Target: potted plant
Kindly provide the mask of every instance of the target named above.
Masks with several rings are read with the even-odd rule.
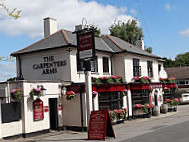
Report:
[[[144,116],[148,118],[152,117],[151,116],[151,105],[149,104],[145,104],[145,106],[144,104],[142,108],[144,113],[145,113]]]
[[[165,102],[161,105],[160,110],[160,112],[166,114],[168,111],[168,106],[166,101],[163,101]]]
[[[116,113],[114,111],[110,111],[109,113],[111,121],[114,122],[116,121]]]
[[[179,99],[178,98],[174,98],[173,100],[174,102],[173,106],[174,105],[173,111],[177,111],[177,105],[181,104],[180,103]]]
[[[65,95],[66,95],[66,99],[69,100],[73,100],[75,97],[75,92],[73,91],[67,91]]]
[[[119,120],[123,120],[124,116],[124,113],[122,109],[116,110],[115,108],[114,112],[115,112],[117,117]]]
[[[124,114],[124,120],[128,119],[127,118],[127,111],[128,113],[127,108],[124,108],[123,106],[122,110]]]
[[[11,92],[11,98],[14,100],[19,100],[17,101],[21,100],[21,99],[23,95],[23,93],[21,89],[13,89]]]
[[[42,90],[39,88],[33,88],[30,92],[30,99],[34,100],[34,96],[39,96],[37,97],[41,96],[41,94]]]

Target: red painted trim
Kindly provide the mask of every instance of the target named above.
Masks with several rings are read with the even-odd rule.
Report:
[[[136,83],[137,84],[132,84],[132,90],[145,90],[150,89],[150,84],[148,84]]]
[[[103,92],[111,92],[120,91],[124,91],[126,88],[126,84],[103,84],[99,85],[93,84],[92,87],[92,91]],[[85,93],[86,91],[85,85],[69,85],[71,86],[67,86],[67,91],[74,91],[76,93],[80,93],[80,88],[82,89],[82,93]]]
[[[168,88],[177,88],[177,85],[174,83],[166,83],[168,84],[163,84],[163,88],[167,87]]]
[[[124,91],[126,89],[126,85],[124,84],[104,84],[100,85],[93,85],[92,87],[92,91],[103,92],[109,92]]]

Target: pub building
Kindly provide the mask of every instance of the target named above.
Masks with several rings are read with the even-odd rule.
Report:
[[[134,106],[138,104],[146,104],[155,105],[159,107],[163,104],[163,92],[162,85],[158,79],[167,77],[163,67],[163,62],[161,58],[144,50],[144,44],[141,39],[136,46],[113,36],[107,35],[101,38],[95,37],[95,48],[96,56],[90,63],[91,71],[89,74],[88,84],[91,84],[91,91],[87,97],[86,93],[84,67],[84,61],[77,61],[77,43],[76,34],[70,31],[62,29],[57,32],[57,23],[56,19],[50,18],[44,18],[44,38],[26,47],[10,54],[16,58],[17,79],[14,81],[1,82],[0,87],[2,108],[1,106],[2,123],[0,123],[0,137],[7,137],[17,135],[22,135],[25,137],[40,132],[45,132],[51,129],[57,130],[62,128],[80,130],[86,130],[88,125],[89,113],[93,110],[101,110],[108,109],[112,111],[127,108],[127,118],[131,118],[136,114]],[[151,82],[144,83],[140,83],[139,79],[149,77]],[[7,114],[8,111],[12,113]]]

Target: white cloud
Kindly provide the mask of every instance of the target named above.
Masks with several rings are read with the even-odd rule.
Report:
[[[186,30],[182,30],[179,32],[181,36],[182,35],[188,37],[189,37],[189,29],[184,29]]]
[[[165,4],[164,8],[166,9],[164,10],[170,10],[171,7],[169,3]]]
[[[168,11],[175,8],[176,7],[168,3],[167,2],[164,6],[164,9]]]
[[[110,5],[105,5],[98,3],[94,1],[88,2],[83,1],[85,0],[52,0],[54,1],[40,0],[29,1],[23,0],[14,0],[14,2],[11,0],[6,0],[5,3],[10,9],[15,7],[22,11],[19,19],[15,20],[7,16],[1,17],[0,27],[0,32],[4,32],[8,35],[13,35],[13,36],[25,34],[31,37],[35,37],[43,35],[43,18],[49,17],[56,18],[58,25],[58,29],[63,29],[74,30],[75,25],[81,24],[82,19],[85,18],[87,19],[87,23],[96,25],[101,29],[102,33],[109,33],[108,29],[115,19],[126,21],[134,17],[130,15],[126,14],[127,8],[123,7],[118,8],[114,6]]]
[[[14,63],[11,63],[7,64],[0,64],[0,81],[5,81],[10,78],[13,77],[17,76],[16,75],[16,64]]]
[[[136,16],[137,12],[135,9],[131,9],[130,12],[132,15]]]

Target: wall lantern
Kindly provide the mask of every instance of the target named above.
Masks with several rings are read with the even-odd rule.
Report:
[[[62,86],[61,88],[61,92],[64,96],[66,94],[67,88],[64,86]]]
[[[45,89],[43,85],[38,85],[37,88],[41,89],[42,93],[41,95],[43,96],[46,95],[46,90],[48,89]]]
[[[158,91],[156,90],[155,89],[154,95],[158,95]]]

